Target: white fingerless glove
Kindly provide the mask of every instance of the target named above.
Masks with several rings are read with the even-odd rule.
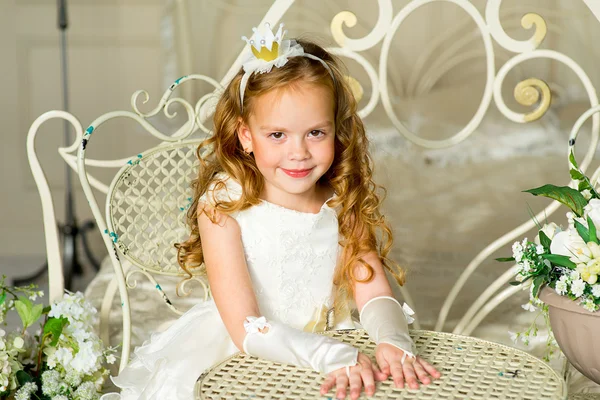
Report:
[[[243,349],[245,353],[258,357],[281,363],[290,364],[313,369],[324,374],[327,374],[337,369],[357,365],[358,349],[329,337],[301,331],[275,321],[266,321],[265,317],[247,317],[244,325],[247,333],[243,343]],[[262,333],[264,328],[268,328],[268,332]]]
[[[404,308],[397,300],[391,297],[385,296],[373,298],[366,303],[362,309],[360,315],[360,323],[369,334],[372,340],[378,344],[383,343],[387,343],[405,351],[401,361],[403,364],[407,356],[415,358],[417,353],[413,342],[408,333],[408,324],[407,319],[413,320],[410,316],[415,313],[405,304]]]

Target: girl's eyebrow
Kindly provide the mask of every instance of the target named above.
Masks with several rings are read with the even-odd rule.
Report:
[[[273,126],[260,126],[259,128],[262,130],[277,132],[284,132],[288,131],[288,129],[283,127]],[[334,124],[330,121],[324,121],[324,122],[317,124],[316,124],[312,127],[308,128],[307,131],[315,130],[316,129],[321,128],[330,127]]]

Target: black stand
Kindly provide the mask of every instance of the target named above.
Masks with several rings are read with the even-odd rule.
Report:
[[[74,199],[72,189],[72,170],[67,164],[66,171],[65,224],[59,224],[59,232],[62,238],[63,250],[63,268],[65,283],[65,289],[72,290],[73,276],[83,274],[83,268],[78,259],[77,238],[81,239],[82,246],[89,261],[96,271],[100,270],[100,266],[93,256],[86,237],[86,233],[94,228],[95,224],[91,221],[86,221],[82,226],[78,226],[74,211]],[[68,96],[66,38],[66,30],[68,26],[66,0],[58,0],[58,27],[60,31],[60,38],[63,93],[63,109],[68,112],[69,108]],[[30,276],[13,279],[13,285],[19,286],[30,283],[46,273],[48,266],[46,261],[41,268]],[[65,120],[64,126],[65,146],[72,145],[70,123]]]

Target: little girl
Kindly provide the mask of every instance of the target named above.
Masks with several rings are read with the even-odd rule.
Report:
[[[441,374],[418,356],[410,339],[404,310],[394,298],[384,272],[386,268],[402,285],[404,274],[387,256],[392,242],[391,232],[380,211],[380,202],[372,176],[372,166],[363,124],[356,112],[356,103],[337,60],[322,48],[307,41],[284,40],[281,26],[275,35],[268,29],[248,40],[252,53],[222,94],[214,115],[214,134],[199,146],[198,153],[201,163],[198,179],[194,182],[195,198],[189,213],[191,239],[178,245],[180,265],[185,269],[205,268],[214,300],[194,306],[164,332],[152,336],[151,340],[135,350],[133,361],[114,380],[124,399],[193,399],[194,384],[202,372],[239,351],[270,360],[313,369],[328,375],[321,387],[321,395],[336,387],[336,397],[344,398],[349,384],[351,399],[357,399],[363,386],[367,395],[374,395],[376,380],[385,380],[391,375],[397,387],[418,388],[417,378],[425,385]],[[355,348],[315,332],[331,329],[354,328],[349,306],[353,301],[360,313],[360,324],[377,344],[375,364]]]

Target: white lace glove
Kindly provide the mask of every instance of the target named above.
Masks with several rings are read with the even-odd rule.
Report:
[[[378,344],[383,343],[387,343],[396,347],[404,351],[401,363],[403,364],[407,356],[415,359],[417,353],[413,342],[408,333],[408,323],[415,320],[410,316],[415,313],[405,304],[404,308],[396,299],[386,296],[382,296],[373,298],[366,303],[362,309],[360,315],[360,322],[371,338]]]
[[[281,363],[294,365],[313,369],[324,374],[329,373],[340,368],[353,366],[357,364],[358,349],[327,336],[304,332],[275,321],[266,321],[265,317],[247,317],[244,325],[247,333],[243,343],[243,349],[245,353],[258,357]],[[262,333],[264,328],[268,328],[268,332]]]

